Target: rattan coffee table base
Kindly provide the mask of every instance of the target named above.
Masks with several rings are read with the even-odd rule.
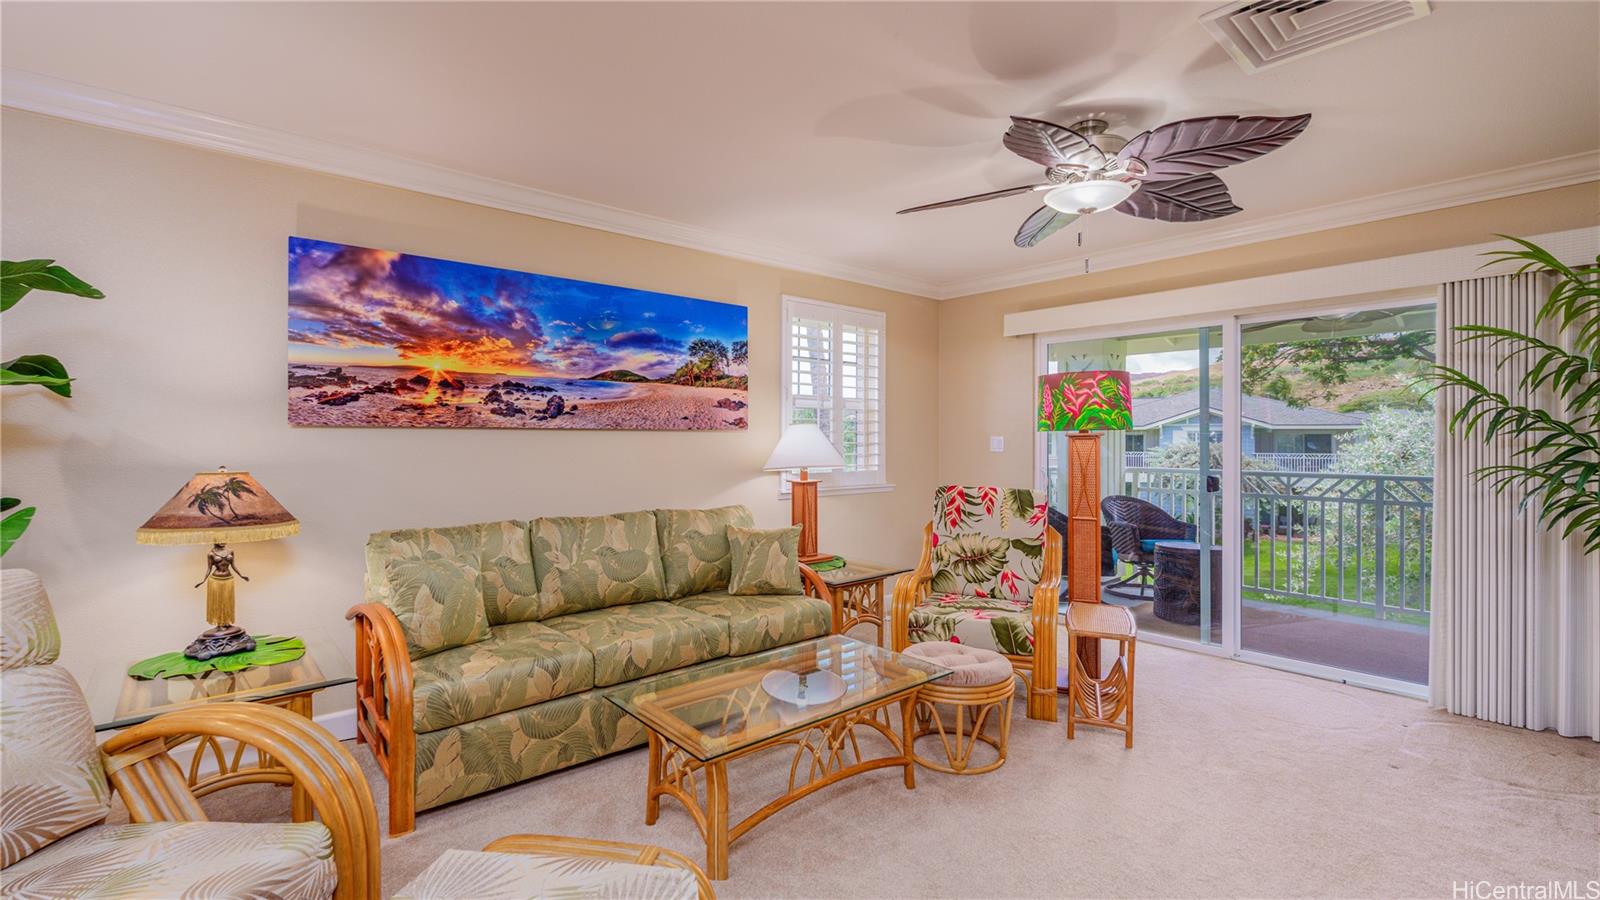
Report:
[[[781,809],[825,787],[855,775],[882,768],[902,767],[907,790],[915,788],[915,762],[907,736],[913,733],[912,719],[916,688],[828,718],[805,730],[780,736],[709,761],[698,761],[667,738],[649,728],[648,780],[645,823],[652,826],[658,819],[662,796],[676,798],[690,814],[706,842],[706,873],[713,880],[727,879],[729,844]],[[741,821],[730,824],[728,810],[729,791],[728,762],[783,745],[794,747],[786,792]],[[888,742],[891,753],[886,756],[863,759],[857,730],[877,734]],[[897,705],[900,722],[897,737],[890,707]]]

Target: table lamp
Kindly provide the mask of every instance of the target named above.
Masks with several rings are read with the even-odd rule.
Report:
[[[818,481],[809,478],[809,469],[839,468],[845,465],[843,457],[815,423],[789,424],[763,468],[767,471],[780,471],[798,470],[798,477],[790,480],[792,491],[792,523],[802,526],[799,544],[799,561],[806,564],[831,559],[830,555],[818,553],[817,500]]]
[[[235,565],[233,552],[226,544],[284,538],[299,532],[299,522],[247,472],[231,472],[221,467],[217,471],[197,473],[135,533],[138,543],[170,545],[211,543],[205,578],[194,586],[206,585],[206,617],[211,626],[184,649],[185,656],[200,660],[255,649],[255,640],[234,622],[235,604],[234,575],[249,580]]]
[[[1038,432],[1069,432],[1067,454],[1067,557],[1068,600],[1078,602],[1099,602],[1101,561],[1100,468],[1100,436],[1094,432],[1132,428],[1130,375],[1125,371],[1099,370],[1044,375],[1039,378]]]

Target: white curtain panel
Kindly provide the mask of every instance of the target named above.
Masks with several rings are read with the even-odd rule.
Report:
[[[1565,540],[1540,526],[1532,507],[1519,509],[1521,497],[1509,490],[1500,496],[1470,473],[1483,466],[1513,461],[1512,453],[1532,442],[1526,435],[1508,436],[1486,445],[1477,438],[1452,437],[1445,431],[1449,415],[1460,407],[1461,395],[1449,389],[1438,394],[1430,672],[1430,702],[1454,713],[1508,725],[1600,740],[1600,554],[1584,556],[1578,539]],[[1548,295],[1550,282],[1541,277],[1507,275],[1444,283],[1438,309],[1438,359],[1516,401],[1525,396],[1516,383],[1530,366],[1525,357],[1496,370],[1501,354],[1480,342],[1460,345],[1455,326],[1480,323],[1535,334],[1535,315]],[[1557,342],[1565,338],[1547,323],[1538,327],[1538,337]],[[1537,404],[1549,410],[1556,399],[1552,392],[1542,391]]]

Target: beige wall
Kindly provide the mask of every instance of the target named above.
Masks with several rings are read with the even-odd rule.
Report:
[[[961,412],[939,417],[939,481],[1032,486],[1034,448],[1031,412],[1033,368],[1033,336],[1003,337],[1003,317],[1009,313],[1142,294],[1484,242],[1497,234],[1535,234],[1596,224],[1600,206],[1600,183],[1590,183],[1249,245],[945,301],[939,305],[940,359],[938,395],[941,409]],[[1004,437],[1004,453],[988,450],[990,436]],[[1129,300],[1128,322],[1141,321],[1136,300]]]
[[[251,470],[304,525],[297,538],[241,546],[240,620],[254,631],[326,635],[348,653],[353,643],[342,613],[361,598],[363,544],[369,532],[385,528],[668,506],[748,503],[764,526],[788,524],[775,477],[759,471],[779,434],[779,302],[783,292],[887,312],[888,471],[893,492],[822,498],[822,548],[865,558],[912,561],[938,461],[934,442],[937,318],[934,301],[519,215],[246,160],[9,110],[3,118],[3,254],[10,259],[54,256],[107,293],[100,302],[35,294],[4,315],[4,353],[50,352],[60,356],[77,379],[71,401],[32,388],[3,393],[4,491],[40,508],[31,530],[4,561],[43,574],[63,628],[65,664],[82,680],[102,683],[132,659],[179,647],[203,627],[202,548],[136,546],[132,532],[195,471],[220,464]],[[750,308],[751,428],[735,433],[290,428],[285,421],[286,237],[300,235],[743,304]],[[318,706],[321,713],[350,705],[347,691]]]

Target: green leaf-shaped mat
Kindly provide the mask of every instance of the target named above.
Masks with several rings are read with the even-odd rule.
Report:
[[[256,650],[219,656],[208,660],[198,660],[187,657],[180,651],[161,654],[134,664],[128,670],[128,675],[135,678],[148,679],[198,675],[211,671],[233,672],[257,666],[289,662],[300,658],[306,651],[302,640],[296,637],[254,635]]]

